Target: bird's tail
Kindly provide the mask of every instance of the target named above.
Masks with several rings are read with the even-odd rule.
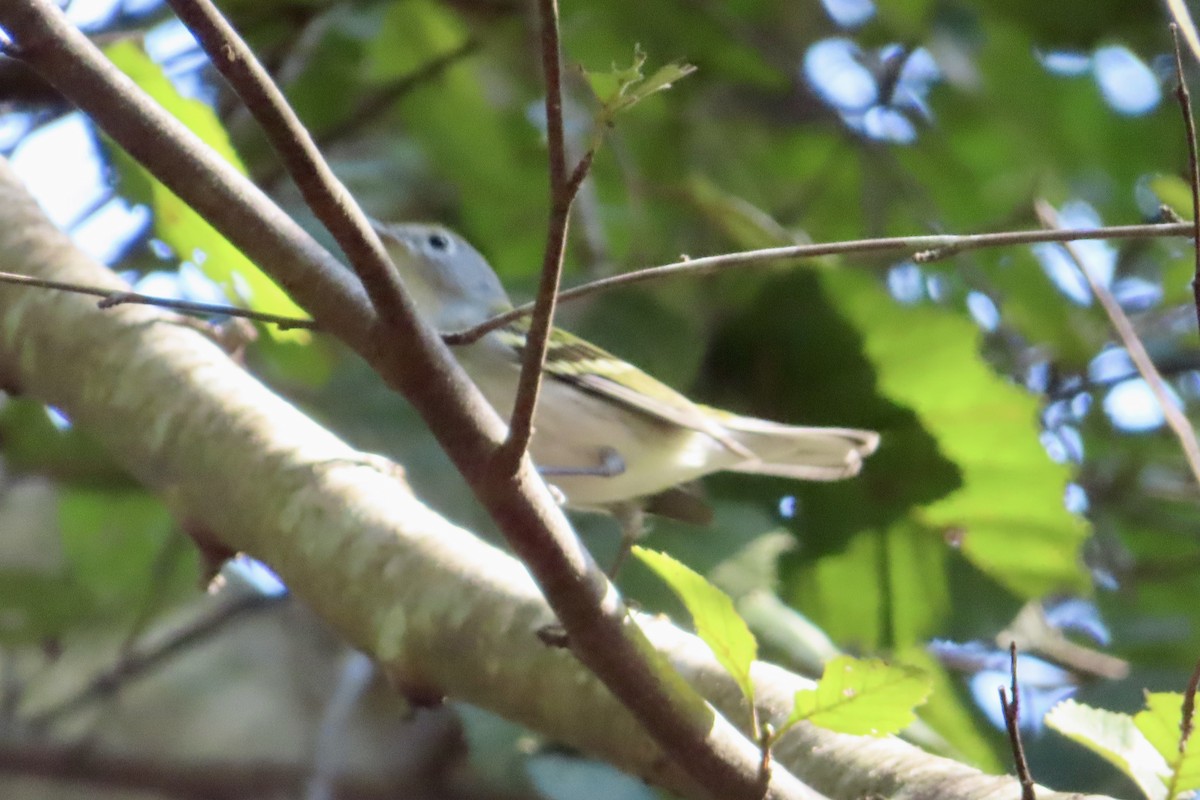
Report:
[[[792,426],[743,416],[722,413],[721,422],[734,442],[755,456],[728,468],[733,471],[787,477],[804,480],[831,481],[852,477],[860,471],[864,459],[876,450],[880,437],[872,431],[845,428]]]

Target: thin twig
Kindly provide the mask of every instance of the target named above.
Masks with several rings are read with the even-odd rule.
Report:
[[[346,188],[334,175],[305,128],[253,53],[209,0],[168,0],[173,10],[196,37],[214,65],[241,98],[260,125],[298,187],[306,203],[334,238],[352,265],[382,321],[387,325],[413,316],[411,301],[403,291],[399,277],[373,228]]]
[[[565,302],[612,289],[669,277],[706,275],[733,268],[824,256],[900,252],[911,254],[914,259],[926,262],[954,253],[992,247],[1079,240],[1128,239],[1191,236],[1194,224],[1188,222],[1118,226],[1090,229],[1066,229],[1004,232],[964,235],[923,235],[786,246],[696,258],[684,258],[674,263],[642,269],[597,280],[559,292],[557,300]],[[472,344],[487,334],[531,313],[535,304],[528,303],[468,329],[443,335],[443,340],[450,345]]]
[[[1184,753],[1194,729],[1195,700],[1200,681],[1200,661],[1198,661],[1188,681],[1183,698],[1181,713],[1179,752]]]
[[[384,325],[359,282],[329,253],[242,175],[145,94],[68,21],[54,0],[3,0],[0,4],[0,25],[15,43],[9,50],[30,64],[139,161],[285,287],[325,330],[336,334],[366,360],[387,383],[409,399],[537,581],[570,637],[572,651],[613,693],[674,762],[684,765],[695,784],[724,797],[762,797],[758,750],[696,694],[664,678],[660,661],[650,655],[644,633],[628,624],[625,609],[582,546],[548,492],[535,480],[533,466],[521,467],[529,480],[498,480],[487,467],[504,435],[502,422],[429,329],[414,316]],[[817,794],[777,767],[765,792],[768,798],[816,798]]]
[[[195,316],[224,316],[239,317],[276,325],[285,330],[299,328],[314,330],[319,328],[313,320],[289,317],[235,307],[227,305],[157,297],[130,291],[116,290],[37,278],[8,272],[0,272],[0,283],[18,284],[100,297],[99,307],[108,308],[123,304],[139,304],[164,308]]]
[[[32,730],[39,731],[90,704],[113,694],[125,685],[141,677],[175,656],[188,651],[192,647],[224,629],[233,621],[248,613],[268,608],[278,604],[285,596],[270,596],[248,593],[222,603],[189,624],[175,631],[150,649],[127,651],[117,662],[95,676],[77,693],[25,720],[25,724]]]
[[[1140,375],[1150,387],[1161,407],[1166,421],[1178,439],[1194,479],[1200,484],[1200,448],[1197,444],[1195,432],[1186,416],[1175,403],[1167,389],[1165,381],[1159,373],[1131,322],[1109,290],[1095,279],[1075,246],[1065,241],[1063,246],[1087,282],[1092,292],[1106,313]],[[1058,224],[1057,212],[1046,202],[1040,199],[1036,204],[1036,210],[1040,220],[1047,228],[1056,228]]]
[[[1192,201],[1193,247],[1195,262],[1195,268],[1192,284],[1198,327],[1200,327],[1200,165],[1197,154],[1197,133],[1190,100],[1190,94],[1186,84],[1179,35],[1179,27],[1177,23],[1170,23],[1173,42],[1177,77],[1176,97],[1179,103],[1184,120],[1189,162],[1189,170],[1188,175]]]
[[[1017,776],[1022,789],[1022,800],[1036,800],[1035,786],[1025,754],[1019,728],[1019,688],[1017,672],[1017,645],[1013,642],[1010,646],[1011,692],[1011,703],[1003,686],[998,689],[1004,721],[1009,738]]]
[[[542,60],[546,93],[545,106],[547,122],[548,166],[550,189],[550,209],[546,244],[538,293],[533,309],[507,438],[497,452],[492,467],[505,477],[515,474],[533,433],[533,423],[559,288],[571,206],[591,163],[591,151],[568,173],[563,117],[561,45],[559,31],[557,0],[539,0]]]
[[[1184,0],[1165,0],[1170,14],[1176,25],[1178,25],[1195,58],[1200,61],[1200,41],[1194,23]]]
[[[681,275],[703,275],[730,268],[827,255],[911,251],[953,239],[955,252],[1023,244],[1083,240],[1144,239],[1191,235],[1194,229],[1193,222],[1180,222],[1085,229],[1057,229],[1034,231],[1014,231],[956,236],[934,235],[873,239],[773,248],[684,260],[673,264],[648,268],[591,282],[558,292],[558,302],[571,301],[622,286]],[[0,282],[22,283],[104,297],[114,297],[113,306],[122,302],[146,304],[199,315],[235,316],[277,325],[284,330],[295,328],[321,330],[316,321],[276,315],[223,305],[184,301],[32,279],[10,273],[0,273]],[[472,328],[442,335],[443,341],[450,346],[470,345],[490,332],[532,313],[534,303],[528,303],[496,316]],[[593,155],[589,152],[575,169],[577,175]]]

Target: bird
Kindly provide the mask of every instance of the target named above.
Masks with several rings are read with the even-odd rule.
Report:
[[[809,481],[836,481],[859,474],[865,458],[875,451],[881,438],[877,432],[852,428],[795,426],[745,416],[697,403],[628,362],[562,329],[551,329],[529,451],[534,463],[568,509],[614,515],[622,528],[622,543],[611,575],[645,529],[645,513],[700,525],[711,522],[712,510],[693,488],[698,478],[723,471],[769,475]],[[439,224],[372,222],[422,319],[442,334],[466,331],[514,307],[489,262],[459,234]],[[523,316],[467,344],[453,347],[455,358],[504,420],[511,416],[530,324]]]

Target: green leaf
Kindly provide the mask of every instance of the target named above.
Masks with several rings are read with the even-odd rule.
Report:
[[[194,261],[208,277],[222,287],[231,302],[262,312],[302,318],[308,316],[274,282],[198,214],[121,149],[112,144],[113,160],[128,193],[153,209],[156,236],[171,247],[181,259]],[[107,56],[147,93],[229,163],[242,172],[246,172],[215,112],[204,103],[181,95],[158,65],[132,39],[124,38],[104,49]],[[285,340],[305,342],[311,338],[310,332],[299,330],[280,331],[276,326],[266,326],[272,336]]]
[[[1183,695],[1179,693],[1146,693],[1146,709],[1133,716],[1133,723],[1168,764],[1165,779],[1167,791],[1167,800],[1171,800],[1183,793],[1200,788],[1200,748],[1196,744],[1197,738],[1195,732],[1181,745],[1181,730]]]
[[[1154,193],[1161,204],[1168,206],[1184,219],[1191,219],[1192,196],[1189,184],[1178,175],[1168,174],[1159,174],[1149,178],[1147,182],[1148,186]]]
[[[0,407],[0,440],[3,444],[4,467],[14,473],[34,472],[63,481],[109,486],[130,486],[134,483],[127,473],[115,464],[106,451],[77,426],[62,428],[55,425],[46,406],[29,398],[9,397]]]
[[[479,245],[502,277],[533,273],[540,268],[545,235],[545,219],[541,204],[545,196],[545,150],[535,145],[534,133],[524,113],[496,101],[488,90],[498,65],[479,56],[459,61],[438,74],[436,80],[418,82],[398,101],[397,110],[403,120],[404,137],[392,137],[397,148],[405,152],[414,145],[420,148],[420,164],[434,175],[436,185],[461,187],[461,205],[457,211],[459,231]],[[367,49],[364,70],[369,79],[384,87],[464,44],[470,33],[461,16],[448,6],[431,0],[412,0],[383,4]]]
[[[633,61],[629,67],[621,68],[614,65],[608,72],[583,70],[583,73],[596,97],[604,107],[618,101],[629,87],[643,78],[642,68],[646,60],[646,55],[640,45],[635,45]]]
[[[38,642],[61,634],[87,620],[93,610],[90,595],[67,576],[43,573],[26,569],[0,569],[0,644],[11,645]]]
[[[780,730],[785,730],[800,721],[806,720],[822,727],[842,733],[861,735],[882,736],[897,733],[915,720],[914,708],[924,702],[932,688],[931,679],[922,671],[912,667],[888,664],[877,660],[860,660],[847,656],[838,656],[829,662],[816,688],[796,692],[793,711]]]
[[[665,581],[684,604],[691,615],[698,635],[712,650],[718,661],[734,679],[749,704],[753,704],[754,693],[750,675],[750,668],[757,655],[757,643],[747,625],[737,613],[730,597],[709,582],[702,576],[668,555],[638,546],[633,548],[633,553]]]
[[[60,495],[58,513],[60,532],[71,578],[88,593],[98,611],[121,614],[142,611],[141,605],[167,593],[173,595],[192,591],[197,575],[194,548],[175,546],[180,542],[171,516],[159,498],[143,490],[109,491],[65,488]]]
[[[640,47],[636,45],[632,65],[625,68],[614,67],[608,72],[584,72],[585,76],[602,107],[596,121],[601,127],[610,124],[615,116],[628,110],[651,95],[668,89],[677,81],[695,72],[696,66],[679,62],[671,62],[659,68],[648,78],[644,78],[642,70],[647,57]]]
[[[634,86],[626,93],[622,110],[626,109],[655,93],[667,90],[677,81],[694,73],[698,69],[693,65],[675,61],[662,66],[647,78]]]
[[[1040,442],[1038,422],[1039,401],[1031,393],[996,374],[980,355],[981,330],[957,311],[931,305],[904,308],[892,300],[873,277],[858,270],[844,269],[820,273],[834,305],[862,332],[866,354],[877,370],[879,392],[912,410],[943,453],[961,472],[961,487],[914,510],[914,519],[931,530],[951,535],[969,561],[1021,596],[1040,596],[1052,591],[1085,590],[1090,584],[1079,551],[1089,532],[1086,522],[1066,510],[1062,498],[1071,476],[1070,467],[1052,462]],[[886,432],[881,450],[889,447]]]
[[[1129,715],[1091,707],[1073,700],[1066,700],[1056,705],[1044,718],[1046,725],[1096,753],[1114,765],[1133,780],[1149,800],[1167,800],[1167,793],[1162,778],[1170,769],[1163,757],[1145,736]]]
[[[896,303],[874,275],[857,268],[800,270],[772,284],[746,323],[745,341],[729,347],[738,372],[718,378],[726,384],[755,382],[782,409],[805,408],[805,422],[871,427],[883,432],[881,447],[854,481],[826,487],[796,487],[807,499],[806,525],[807,558],[815,562],[844,561],[840,567],[818,562],[812,570],[832,569],[842,574],[791,581],[794,599],[809,610],[822,607],[821,623],[840,641],[854,640],[868,647],[885,641],[902,647],[932,632],[949,610],[941,557],[932,553],[934,582],[925,577],[921,559],[896,559],[896,542],[920,534],[942,552],[947,539],[956,545],[971,563],[1020,596],[1040,596],[1052,591],[1083,590],[1091,584],[1079,554],[1089,526],[1064,507],[1063,496],[1072,473],[1068,466],[1052,462],[1040,442],[1039,399],[996,373],[981,355],[982,331],[959,310],[932,304],[907,306]],[[739,239],[761,247],[765,239],[780,242],[780,227],[744,213],[739,219]],[[893,579],[845,601],[842,582],[864,570],[872,575],[887,569]],[[771,352],[776,363],[745,365],[745,352],[763,339],[780,343]],[[760,414],[786,420],[788,412],[766,406]],[[875,535],[876,541],[845,542],[846,534]],[[788,378],[801,374],[809,384],[793,389]],[[814,535],[829,539],[828,553],[812,540]],[[846,625],[834,623],[829,614],[845,617]],[[705,196],[720,196],[719,190],[708,186]],[[831,588],[820,598],[822,581]],[[820,349],[804,346],[820,340]]]

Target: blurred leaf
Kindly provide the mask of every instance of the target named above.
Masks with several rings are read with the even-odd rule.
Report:
[[[59,501],[59,520],[61,536],[71,578],[88,593],[97,610],[103,613],[142,613],[144,604],[157,599],[164,591],[171,595],[194,590],[198,573],[193,549],[171,546],[178,538],[172,517],[158,498],[144,491],[111,492],[78,489],[62,491]]]
[[[127,194],[153,208],[156,236],[171,247],[181,259],[195,262],[206,275],[222,287],[230,301],[261,312],[298,317],[307,316],[279,287],[201,217],[122,150],[114,145],[110,149]],[[124,38],[104,49],[109,58],[138,85],[228,162],[244,174],[245,168],[229,143],[228,136],[212,109],[200,101],[181,96],[160,68],[132,39]],[[272,336],[299,342],[308,341],[312,334],[302,330],[281,331],[275,326],[265,326]]]
[[[1189,184],[1178,175],[1160,174],[1149,178],[1148,186],[1154,193],[1160,204],[1168,206],[1182,218],[1186,220],[1191,218],[1192,200],[1192,194]]]
[[[127,473],[116,465],[104,450],[84,432],[75,427],[59,428],[51,420],[49,411],[43,404],[28,398],[13,397],[6,400],[0,407],[0,437],[6,468],[15,473],[35,472],[62,481],[93,486],[114,487],[130,487],[134,485]]]
[[[1039,345],[1064,369],[1084,370],[1102,345],[1109,339],[1109,329],[1106,321],[1091,308],[1079,306],[1067,300],[1028,250],[1024,249],[1001,258],[988,273],[989,279],[996,292],[996,299],[1003,323],[1018,332],[1030,342]]]
[[[635,546],[632,552],[669,584],[691,614],[697,634],[712,650],[718,661],[735,681],[750,705],[754,703],[754,688],[750,676],[750,668],[757,654],[757,644],[752,633],[738,614],[730,597],[710,583],[702,576],[666,554]]]
[[[718,385],[753,385],[767,402],[748,413],[783,420],[792,418],[791,406],[804,409],[803,423],[867,426],[883,432],[881,448],[855,480],[826,486],[791,485],[797,502],[796,524],[803,543],[800,572],[787,578],[790,596],[839,642],[871,647],[887,642],[903,647],[933,633],[951,611],[945,575],[947,544],[960,548],[972,563],[1018,594],[1035,596],[1088,584],[1078,553],[1088,529],[1062,505],[1070,470],[1051,461],[1040,444],[1036,399],[996,374],[980,356],[981,334],[977,326],[957,313],[931,305],[905,308],[889,297],[874,278],[852,269],[798,272],[770,283],[752,312],[727,330],[710,366],[736,365],[725,374],[716,371]],[[756,346],[757,340],[774,342],[768,351]],[[759,363],[748,363],[743,353],[752,353]]]
[[[526,107],[493,103],[486,90],[495,66],[481,54],[448,67],[437,78],[414,87],[398,103],[405,135],[417,144],[440,180],[457,187],[461,231],[479,246],[501,274],[526,275],[539,269],[544,242],[546,197],[544,136],[528,119]],[[448,6],[428,0],[411,0],[387,5],[377,33],[368,46],[365,70],[371,80],[384,84],[411,73],[425,63],[463,45],[469,34],[463,22]]]
[[[891,665],[875,660],[858,660],[848,656],[837,656],[827,664],[823,675],[815,689],[798,691],[795,696],[795,707],[780,730],[785,730],[796,723],[805,720],[837,732],[857,735],[884,736],[897,733],[915,720],[914,708],[924,702],[932,688],[930,679],[920,670],[911,667]]]
[[[1100,755],[1134,780],[1148,800],[1168,800],[1162,777],[1170,771],[1167,763],[1134,723],[1134,719],[1128,715],[1091,707],[1072,700],[1066,700],[1055,706],[1045,717],[1046,725]]]
[[[93,611],[90,596],[68,577],[18,569],[1,569],[0,574],[0,643],[7,645],[32,644],[63,634],[89,617]]]

